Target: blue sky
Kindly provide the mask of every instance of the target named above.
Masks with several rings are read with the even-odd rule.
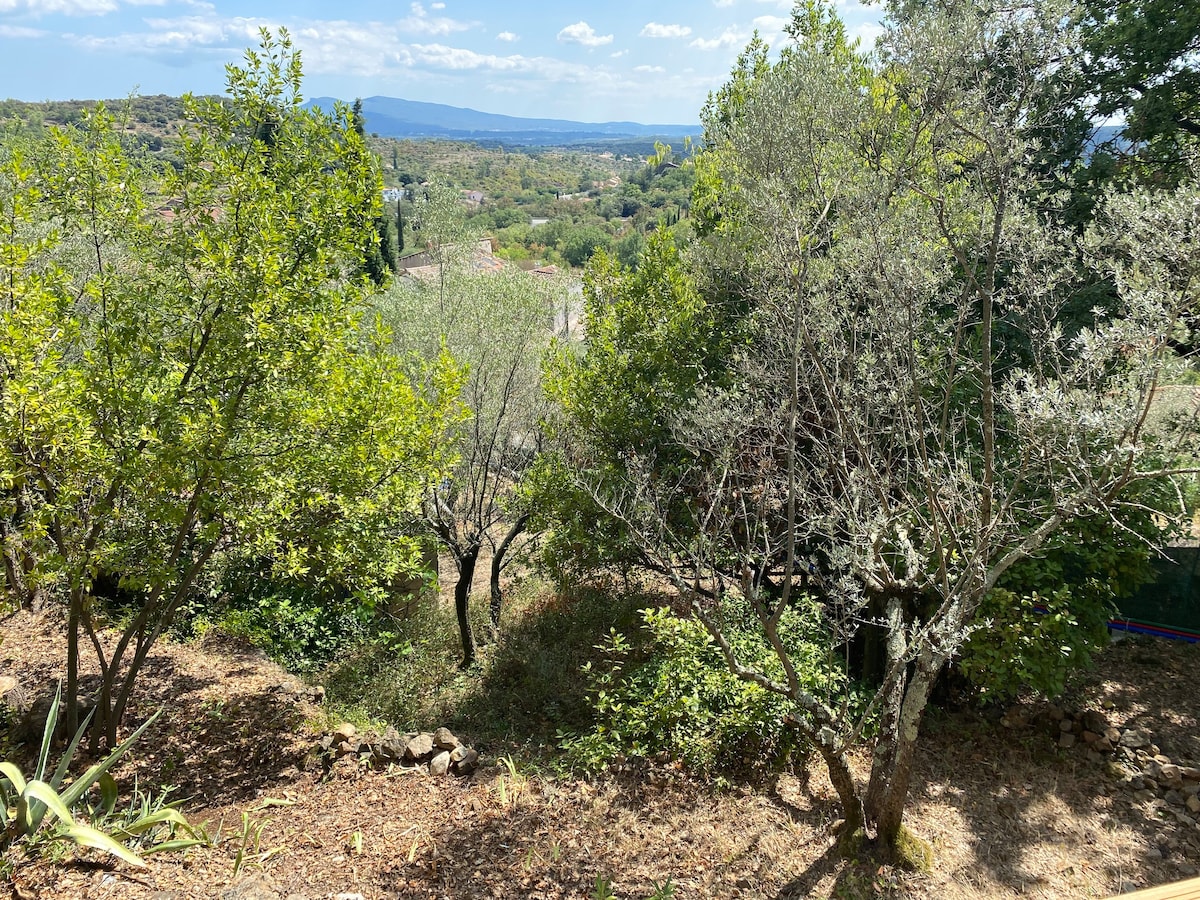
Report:
[[[475,0],[403,0],[394,4],[349,0],[337,3],[267,0],[0,0],[0,96],[26,100],[113,98],[131,94],[217,93],[224,88],[224,64],[239,58],[246,47],[256,44],[259,26],[287,26],[303,53],[306,96],[354,97],[380,95],[447,104],[512,115],[565,118],[591,122],[626,120],[657,124],[695,123],[707,94],[721,84],[755,28],[775,47],[790,16],[791,0],[660,0],[656,3],[580,2],[531,3]],[[881,9],[842,0],[838,8],[852,33],[874,40]]]

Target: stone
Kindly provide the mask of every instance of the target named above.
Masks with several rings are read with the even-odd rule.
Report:
[[[399,760],[404,756],[407,742],[394,727],[389,726],[382,735],[378,744],[380,754],[384,759]]]
[[[235,884],[220,895],[221,900],[278,900],[282,896],[275,883],[271,877],[265,873],[252,873],[238,880]]]
[[[1072,731],[1074,724],[1073,720],[1069,718],[1064,718],[1060,720],[1059,725],[1060,731],[1067,733]]]
[[[1085,729],[1094,733],[1101,734],[1110,726],[1106,716],[1102,713],[1096,710],[1086,710],[1082,716],[1082,722]]]
[[[1168,790],[1164,795],[1164,799],[1170,804],[1174,806],[1180,806],[1184,805],[1184,796],[1176,790]]]
[[[338,741],[348,741],[355,737],[357,730],[353,724],[348,722],[343,722],[336,727],[332,733]]]
[[[1161,766],[1160,775],[1160,780],[1169,788],[1177,790],[1183,788],[1183,781],[1182,772],[1179,766],[1169,763]]]
[[[1149,735],[1138,729],[1130,729],[1121,734],[1118,742],[1120,746],[1132,749],[1139,749],[1147,747],[1151,745],[1151,739]]]
[[[434,746],[443,750],[452,750],[461,744],[458,738],[447,728],[443,727],[439,727],[433,734],[432,738]]]
[[[406,746],[404,754],[405,758],[414,761],[420,760],[432,753],[434,745],[432,735],[427,733],[422,733],[415,736],[409,740]]]
[[[1181,776],[1187,781],[1200,783],[1200,768],[1189,766],[1183,766],[1181,769]]]
[[[1009,708],[1004,714],[1001,720],[1001,724],[1005,727],[1010,728],[1023,728],[1028,725],[1028,721],[1023,711],[1018,707],[1014,706]]]
[[[1200,814],[1200,796],[1193,794],[1186,798],[1185,804],[1188,810],[1194,814]]]
[[[1063,732],[1060,736],[1058,743],[1058,747],[1065,749],[1071,748],[1075,744],[1076,740],[1075,736],[1069,732]]]
[[[1105,739],[1115,746],[1119,743],[1121,737],[1121,733],[1119,729],[1110,726],[1104,730],[1103,735]]]
[[[1100,735],[1090,730],[1084,730],[1080,736],[1084,743],[1090,745],[1095,743],[1101,739]]]
[[[469,747],[461,747],[452,752],[452,756],[462,750],[461,756],[457,759],[453,760],[455,773],[464,776],[472,774],[478,766],[479,756],[478,752]]]
[[[444,750],[434,756],[429,765],[430,774],[436,776],[446,775],[449,770],[451,760],[449,751]]]
[[[337,754],[340,756],[345,756],[357,753],[358,749],[358,741],[344,740],[337,745]]]

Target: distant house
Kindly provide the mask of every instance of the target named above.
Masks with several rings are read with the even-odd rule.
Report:
[[[482,191],[474,190],[464,190],[462,193],[464,199],[471,205],[480,205],[486,197]]]
[[[404,194],[404,190],[400,188],[384,188],[382,191],[382,198],[384,202],[398,202],[403,199]]]
[[[543,225],[548,224],[550,220],[549,218],[538,217],[534,217],[530,219],[530,227],[537,227]]]

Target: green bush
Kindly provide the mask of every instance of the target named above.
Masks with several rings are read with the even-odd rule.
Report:
[[[1073,670],[1088,666],[1094,653],[1107,644],[1106,613],[1095,614],[1096,604],[1085,605],[1093,614],[1083,619],[1072,610],[1076,605],[1071,588],[1065,587],[1045,598],[1036,593],[1022,597],[1004,589],[991,592],[981,608],[981,614],[990,625],[975,632],[965,645],[960,664],[961,672],[978,688],[985,699],[1010,700],[1029,690],[1051,697],[1062,693],[1068,676]]]
[[[1123,522],[1123,529],[1100,517],[1079,520],[1061,532],[1041,556],[1015,564],[981,606],[979,619],[989,624],[973,633],[964,646],[959,669],[986,700],[1010,700],[1025,692],[1051,697],[1061,694],[1071,671],[1089,666],[1095,653],[1108,644],[1107,622],[1120,600],[1131,595],[1152,577],[1149,544],[1165,540],[1164,526],[1151,514],[1154,508],[1169,508],[1171,497],[1165,495],[1161,486],[1144,487],[1134,499],[1142,505]]]
[[[321,669],[349,647],[366,639],[381,628],[376,612],[376,598],[352,592],[333,581],[316,583],[311,579],[273,573],[269,563],[254,562],[229,571],[221,584],[224,604],[215,618],[194,628],[215,627],[228,634],[245,639],[291,672],[305,674]]]
[[[701,775],[745,773],[748,766],[770,771],[785,765],[797,743],[797,732],[787,724],[789,716],[797,711],[786,699],[732,675],[717,644],[699,621],[676,615],[668,607],[642,611],[650,641],[646,653],[639,659],[624,636],[613,630],[601,648],[606,664],[590,667],[597,724],[587,733],[561,735],[561,744],[573,766],[595,773],[620,756],[645,757],[665,753]],[[803,600],[785,614],[780,630],[787,637],[794,664],[804,687],[822,696],[846,692],[846,679],[828,655],[825,642],[820,639],[819,610]],[[738,603],[727,603],[723,611],[727,639],[741,662],[782,680],[782,670],[751,612]]]

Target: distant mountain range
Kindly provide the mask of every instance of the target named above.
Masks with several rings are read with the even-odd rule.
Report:
[[[662,124],[648,125],[631,122],[588,123],[555,119],[525,118],[488,113],[447,105],[376,96],[361,100],[367,132],[395,138],[437,138],[496,141],[527,144],[560,145],[610,139],[662,137],[678,137],[702,134],[701,125]],[[307,105],[330,111],[336,102],[333,98],[323,97],[310,100]]]

